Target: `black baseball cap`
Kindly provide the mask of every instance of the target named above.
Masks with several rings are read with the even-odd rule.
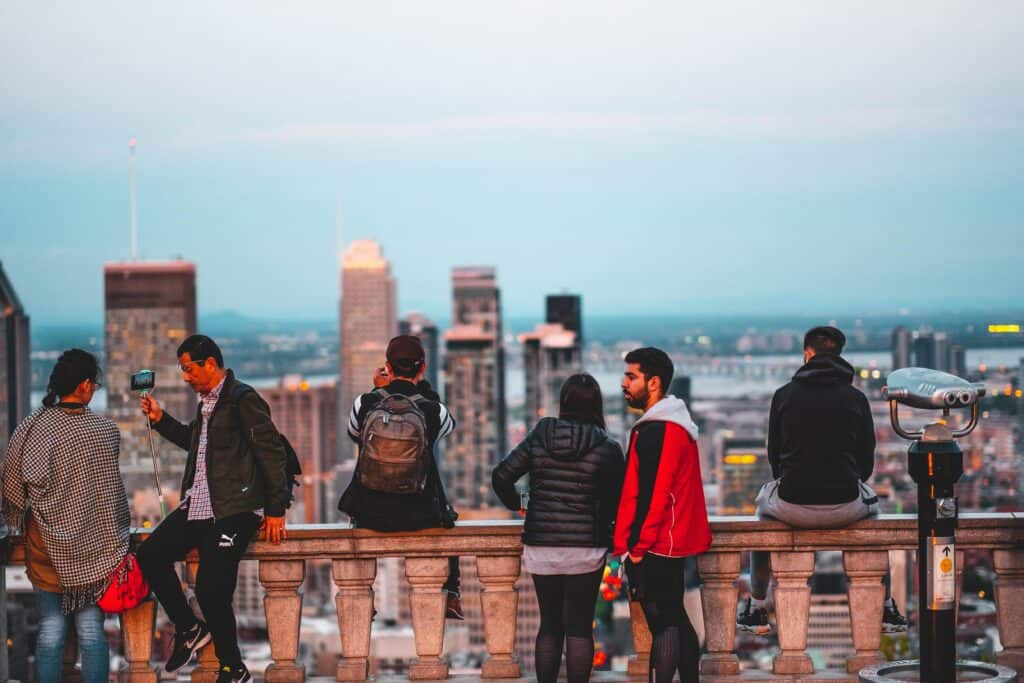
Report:
[[[417,372],[425,360],[425,352],[420,339],[412,335],[399,335],[389,341],[386,351],[386,360],[395,370]]]

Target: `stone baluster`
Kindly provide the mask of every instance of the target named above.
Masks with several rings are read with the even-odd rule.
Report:
[[[154,599],[147,599],[133,609],[121,614],[120,618],[127,668],[120,673],[119,678],[120,683],[157,683],[158,675],[155,668],[150,663],[152,655],[156,608]]]
[[[264,605],[271,655],[273,662],[265,671],[264,680],[268,683],[301,683],[305,678],[305,666],[296,662],[300,631],[302,596],[298,590],[305,577],[305,560],[260,560],[259,565],[259,579],[265,590]]]
[[[813,664],[805,651],[806,647],[810,605],[810,589],[808,581],[814,570],[814,552],[781,552],[771,551],[771,565],[776,584],[774,591],[776,622],[781,653],[774,658],[773,671],[776,675],[795,675],[813,673]]]
[[[482,586],[481,605],[484,622],[486,644],[489,656],[482,666],[482,678],[518,678],[521,674],[520,667],[514,653],[517,618],[518,594],[514,585],[520,574],[520,554],[510,556],[500,556],[494,557],[480,556],[476,558],[478,576]]]
[[[337,681],[360,681],[368,679],[369,661],[374,600],[373,584],[377,573],[377,560],[371,559],[335,559],[332,564],[332,578],[338,590],[335,600],[336,604],[343,659],[338,663],[336,677]]]
[[[647,680],[649,673],[649,661],[652,644],[652,636],[643,611],[639,602],[630,601],[629,605],[631,620],[631,628],[636,654],[630,657],[627,666],[627,672],[630,678]]]
[[[740,571],[740,552],[709,552],[698,557],[699,572],[703,580],[702,595],[702,605],[707,653],[701,659],[701,673],[710,676],[733,676],[739,674],[739,661],[734,653],[737,603],[737,581]]]
[[[68,624],[65,638],[61,679],[63,683],[80,683],[81,679],[80,671],[76,668],[76,664],[78,657],[78,640],[76,631],[73,622]]]
[[[219,662],[212,642],[198,652],[198,664],[193,670],[191,676],[192,683],[215,683],[218,673]],[[186,570],[187,583],[193,591],[190,602],[193,612],[202,617],[201,610],[194,595],[195,583],[199,564],[197,560],[187,560],[186,565]]]
[[[885,661],[880,652],[883,604],[885,592],[883,579],[888,570],[888,551],[845,551],[843,557],[844,567],[849,578],[848,597],[853,642],[855,654],[847,659],[846,668],[848,673],[857,673],[861,668]]]
[[[997,662],[1020,672],[1024,671],[1024,619],[1020,618],[1019,610],[1024,603],[1024,549],[1019,545],[1012,550],[994,550],[993,555],[993,564],[996,575],[995,594],[999,635],[1004,649],[997,657]]]
[[[446,597],[442,587],[448,575],[448,557],[432,558],[406,558],[405,571],[411,587],[410,601],[411,605],[417,660],[410,665],[408,675],[411,680],[433,679],[443,679],[448,677],[448,665],[441,657],[445,627]]]

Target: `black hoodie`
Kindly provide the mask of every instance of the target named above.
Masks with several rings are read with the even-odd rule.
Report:
[[[858,480],[867,480],[873,471],[875,442],[873,418],[865,395],[852,386],[853,367],[838,355],[818,354],[797,371],[792,381],[776,391],[771,404],[767,453],[774,477],[781,478],[779,494],[783,500],[793,503],[811,505],[839,504],[852,501],[859,495]]]
[[[602,429],[593,425],[555,418],[543,418],[527,436],[492,472],[492,482],[495,492],[506,507],[517,511],[522,504],[514,483],[525,474],[530,474],[530,495],[523,536],[523,542],[530,545],[569,547],[609,547],[611,540],[611,531],[617,510],[624,476],[624,457],[620,446]]]

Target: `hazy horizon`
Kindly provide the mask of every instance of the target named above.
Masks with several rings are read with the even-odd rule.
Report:
[[[1024,179],[1019,171],[1024,145],[1024,4],[1014,2],[875,5],[795,2],[690,5],[581,2],[496,5],[457,0],[442,6],[244,3],[132,6],[100,1],[86,5],[0,4],[0,90],[0,259],[35,320],[90,320],[102,317],[102,263],[129,258],[129,139],[137,138],[139,243],[144,259],[184,257],[197,263],[199,312],[232,309],[253,317],[314,318],[329,316],[339,301],[338,255],[353,238],[378,238],[398,280],[399,309],[437,315],[450,307],[450,268],[462,264],[494,264],[506,315],[540,312],[545,293],[580,292],[592,314],[857,313],[1019,307]]]

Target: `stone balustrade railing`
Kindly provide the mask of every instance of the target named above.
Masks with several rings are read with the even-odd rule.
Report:
[[[377,557],[403,557],[410,588],[417,660],[409,667],[409,679],[442,679],[448,676],[448,666],[442,657],[446,602],[441,588],[447,576],[447,556],[475,557],[483,592],[481,598],[488,658],[483,665],[482,678],[515,678],[521,674],[514,647],[518,598],[514,585],[520,574],[521,521],[468,521],[453,529],[384,534],[340,525],[307,525],[290,527],[287,541],[277,546],[262,542],[253,543],[246,558],[258,560],[273,664],[265,672],[267,683],[304,681],[306,671],[297,662],[305,560],[331,559],[342,654],[335,676],[339,682],[367,679]],[[855,653],[847,662],[848,673],[879,660],[884,576],[888,550],[917,548],[916,519],[910,515],[887,515],[838,530],[802,530],[750,517],[712,517],[713,547],[697,560],[703,580],[702,601],[707,652],[700,663],[704,679],[739,677],[740,663],[734,651],[737,586],[742,551],[769,550],[776,586],[774,595],[780,652],[773,661],[773,675],[792,680],[812,677],[815,671],[806,650],[810,605],[809,579],[814,569],[814,551],[841,550],[849,580],[850,615]],[[999,634],[1003,647],[998,663],[1024,671],[1024,620],[1018,617],[1024,602],[1024,513],[963,514],[957,534],[958,556],[966,548],[990,549],[997,578],[996,595]],[[151,661],[155,606],[151,601],[122,616],[127,667],[120,680],[135,683],[156,683],[158,677]],[[629,666],[629,675],[646,679],[650,636],[640,610],[631,609],[636,654]],[[191,680],[210,683],[217,677],[213,648],[206,648]],[[189,560],[190,576],[194,578],[195,560]]]

